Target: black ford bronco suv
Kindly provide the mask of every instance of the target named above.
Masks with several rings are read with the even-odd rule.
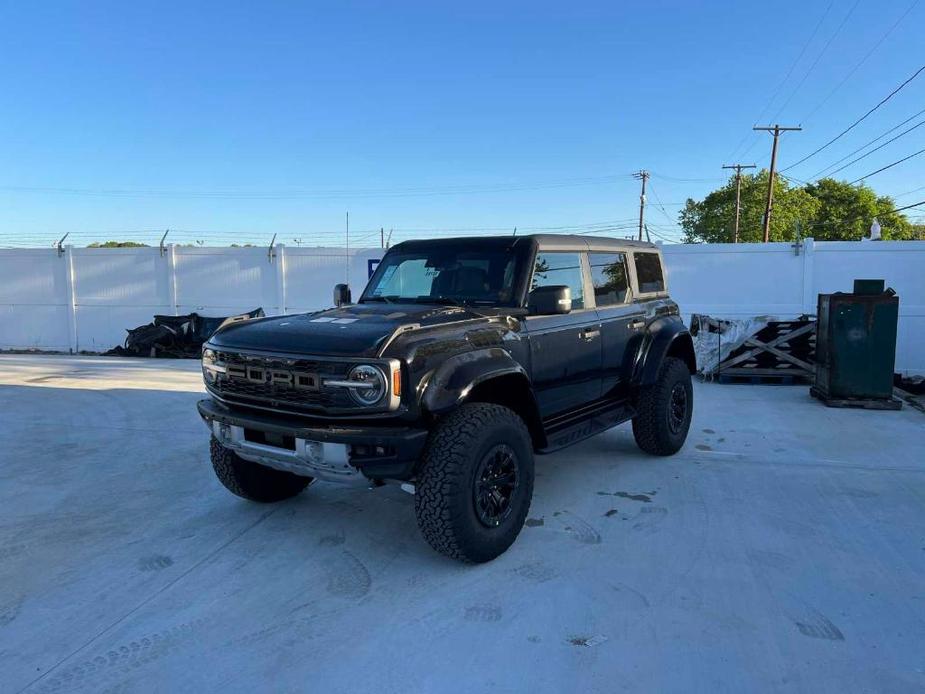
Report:
[[[204,344],[202,369],[209,398],[199,402],[198,409],[211,431],[211,462],[221,483],[236,495],[259,502],[275,502],[297,495],[315,479],[377,485],[394,480],[413,493],[417,520],[424,537],[437,552],[468,562],[487,562],[504,552],[518,536],[529,510],[534,484],[534,454],[555,451],[631,419],[636,442],[644,452],[668,456],[680,450],[686,438],[692,414],[695,361],[692,341],[667,290],[661,255],[654,244],[583,236],[539,235],[532,236],[408,241],[389,249],[355,305],[345,284],[335,287],[335,308],[314,313],[243,320],[223,327]]]

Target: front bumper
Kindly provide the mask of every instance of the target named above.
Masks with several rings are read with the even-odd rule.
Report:
[[[343,425],[307,425],[300,419],[239,412],[210,399],[198,401],[197,407],[200,415],[220,443],[247,460],[305,476],[341,482],[357,482],[365,484],[371,479],[410,479],[429,434],[425,428]],[[267,445],[268,437],[284,445]]]

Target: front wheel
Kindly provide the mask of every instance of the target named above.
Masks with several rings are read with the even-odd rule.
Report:
[[[691,421],[693,408],[693,390],[689,371],[684,361],[674,357],[666,357],[661,366],[655,383],[645,387],[640,392],[637,403],[637,414],[632,421],[633,433],[638,447],[649,454],[665,456],[674,454],[682,447],[687,437]]]
[[[213,436],[210,442],[211,460],[215,474],[224,487],[236,495],[252,501],[267,503],[281,501],[298,495],[312,482],[312,478],[278,470],[245,460],[224,446]]]
[[[523,526],[532,500],[534,473],[532,442],[523,420],[510,409],[496,404],[470,403],[462,406],[440,422],[432,434],[425,452],[415,492],[415,511],[419,527],[428,543],[439,553],[464,562],[477,563],[490,561],[506,551],[515,540]]]

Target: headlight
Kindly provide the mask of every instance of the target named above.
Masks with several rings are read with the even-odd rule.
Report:
[[[218,363],[218,355],[212,349],[204,348],[202,352],[202,367],[203,375],[207,383],[213,383],[217,380],[218,374],[225,373],[225,368],[223,364]]]
[[[359,404],[366,406],[376,405],[385,396],[387,389],[387,382],[383,373],[379,368],[369,365],[360,365],[355,367],[349,372],[347,380],[349,393]]]

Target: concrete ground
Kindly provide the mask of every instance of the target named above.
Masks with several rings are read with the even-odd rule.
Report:
[[[626,426],[539,461],[536,493],[527,526],[509,552],[487,566],[462,566],[434,554],[417,533],[410,496],[393,486],[366,492],[319,483],[294,501],[262,507],[232,497],[215,480],[207,460],[208,435],[193,406],[202,393],[197,362],[0,355],[0,691],[197,691],[440,692],[705,691],[905,692],[925,690],[925,415],[909,408],[895,412],[826,409],[801,387],[700,385],[696,386],[696,412],[689,443],[673,458],[655,459],[639,453]]]

